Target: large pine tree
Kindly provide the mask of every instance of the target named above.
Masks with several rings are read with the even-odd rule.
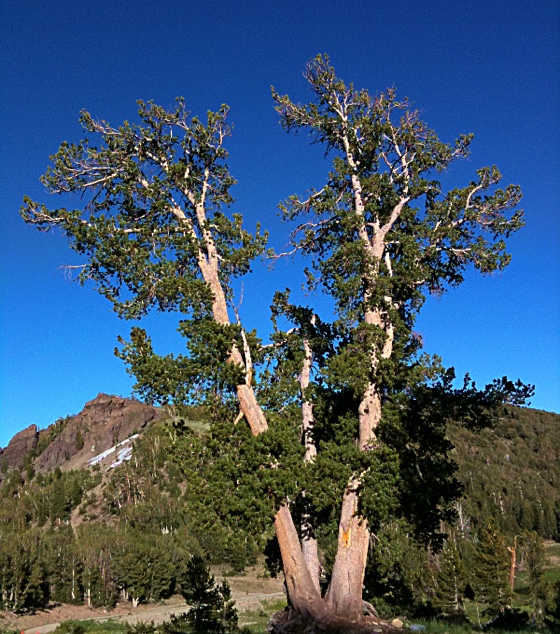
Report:
[[[453,392],[450,375],[420,355],[421,342],[412,327],[426,296],[460,284],[469,265],[486,274],[503,269],[509,261],[503,239],[522,226],[519,186],[496,187],[501,177],[496,167],[482,168],[468,185],[445,192],[437,176],[468,153],[471,136],[462,136],[453,144],[444,143],[392,89],[375,97],[338,79],[326,56],[310,61],[305,72],[315,99],[304,106],[273,93],[285,129],[307,131],[334,160],[325,186],[302,199],[294,196],[282,206],[287,219],[298,222],[292,247],[309,260],[308,283],[334,299],[335,317],[291,304],[289,292],[278,293],[273,310],[277,325],[287,316],[294,329],[275,328],[273,346],[264,348],[254,333],[245,331],[235,311],[234,279],[249,272],[253,260],[265,249],[266,235],[244,230],[241,216],[228,214],[234,180],[227,169],[225,143],[230,134],[227,106],[208,114],[206,122],[189,115],[182,99],[173,110],[139,102],[139,125],[127,122],[117,129],[83,111],[82,126],[99,142],[63,143],[42,181],[52,194],[80,194],[79,209],[53,208],[26,199],[22,217],[44,230],[59,226],[84,261],[79,280],[93,283],[123,318],[140,318],[153,309],[180,313],[179,331],[186,338],[187,354],[159,356],[145,330],[136,327],[118,352],[137,379],[137,393],[153,402],[189,402],[195,395],[206,398],[220,413],[207,448],[199,453],[220,486],[208,485],[216,510],[258,528],[273,516],[290,603],[298,617],[341,625],[362,620],[362,586],[372,527],[397,508],[416,523],[419,534],[429,540],[440,522],[445,500],[457,493],[444,430],[445,420],[461,398],[474,402],[480,396],[470,385]],[[327,592],[320,593],[317,535],[334,521],[338,524],[337,547]],[[514,386],[497,382],[481,397],[484,406]],[[244,418],[247,428],[234,424]]]

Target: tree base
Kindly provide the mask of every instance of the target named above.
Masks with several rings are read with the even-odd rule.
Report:
[[[391,634],[402,633],[402,629],[395,628],[391,623],[371,615],[367,615],[357,621],[337,614],[326,612],[317,617],[305,616],[291,608],[286,608],[285,610],[273,614],[268,626],[268,634]]]

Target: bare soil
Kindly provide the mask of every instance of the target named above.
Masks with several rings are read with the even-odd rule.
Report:
[[[560,543],[555,542],[551,540],[544,540],[545,551],[547,563],[546,562],[547,567],[551,568],[555,568],[560,567]]]
[[[0,630],[14,630],[28,634],[46,634],[53,631],[60,622],[72,619],[101,621],[111,619],[134,624],[140,622],[153,621],[157,624],[166,621],[173,615],[185,612],[188,608],[182,597],[177,595],[159,604],[141,605],[134,609],[130,603],[119,604],[112,610],[65,604],[59,604],[31,614],[19,615],[0,611]],[[260,609],[263,603],[280,601],[285,597],[281,580],[262,576],[262,567],[248,569],[243,575],[227,578],[232,591],[232,596],[240,613]],[[222,571],[216,568],[212,571],[218,581],[222,578]]]

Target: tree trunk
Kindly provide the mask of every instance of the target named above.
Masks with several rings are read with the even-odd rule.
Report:
[[[267,430],[269,426],[257,400],[253,389],[245,384],[241,384],[236,387],[237,394],[241,411],[250,427],[253,435],[257,435]]]
[[[291,606],[300,614],[306,618],[316,619],[320,620],[324,615],[325,607],[318,589],[314,584],[304,559],[298,536],[288,506],[283,506],[278,512],[275,519],[276,534],[280,548],[283,565],[287,591]]]
[[[357,481],[353,481],[349,485],[344,495],[339,528],[337,551],[330,584],[325,598],[328,604],[336,614],[345,616],[355,621],[360,620],[363,613],[362,592],[369,542],[369,533],[367,521],[357,516],[358,504],[358,496],[356,492]]]
[[[366,389],[359,406],[359,445],[362,450],[366,451],[369,445],[376,437],[375,431],[380,422],[382,405],[380,396],[374,384],[370,383]]]
[[[281,507],[275,518],[276,533],[279,544],[290,605],[300,617],[307,621],[342,626],[350,621],[356,622],[362,619],[362,590],[369,539],[367,524],[356,515],[358,500],[356,490],[357,482],[352,481],[344,497],[339,532],[338,549],[328,594],[325,602],[321,596],[319,582],[320,569],[316,539],[309,515],[304,512],[301,524],[302,538],[300,542],[288,505]],[[254,436],[268,430],[266,418],[258,402],[251,383],[250,359],[244,358],[238,347],[233,345],[229,361],[243,367],[247,380],[236,387],[240,408]],[[204,278],[209,285],[214,295],[212,311],[216,323],[230,324],[226,299],[218,274],[218,260],[214,255],[215,249],[210,237],[206,236],[207,256],[199,252],[199,265]],[[309,345],[305,340],[305,357],[300,382],[302,393],[302,429],[303,441],[306,447],[306,461],[311,461],[317,453],[312,437],[313,418],[312,405],[305,398],[305,390],[309,384],[312,355]],[[372,435],[378,419],[377,412],[373,415],[374,421],[363,433],[364,439],[360,438],[360,445],[364,448]]]
[[[326,598],[337,614],[343,614],[358,620],[362,614],[362,591],[368,552],[370,534],[367,521],[358,515],[358,500],[357,489],[359,485],[359,478],[354,478],[349,484],[344,495],[339,525],[338,546],[330,584]],[[382,402],[377,386],[372,382],[367,386],[359,406],[359,447],[366,452],[376,438],[376,430],[381,420]],[[381,352],[383,358],[391,354],[393,340],[392,329],[387,327],[387,338]],[[366,321],[378,325],[383,323],[379,312],[370,312],[366,317]],[[376,351],[372,351],[372,363],[375,368],[377,364]]]
[[[310,385],[313,354],[308,338],[303,338],[304,354],[303,362],[299,380],[300,384],[302,421],[301,429],[303,442],[305,449],[304,462],[308,464],[314,461],[317,455],[317,449],[313,433],[314,425],[313,405],[308,399],[306,393]],[[318,546],[309,506],[306,500],[306,492],[302,490],[303,506],[301,521],[301,545],[303,557],[317,591],[320,592],[320,573],[321,567],[319,561]],[[317,321],[314,314],[310,320],[313,327]]]
[[[316,540],[314,527],[308,511],[304,510],[301,517],[301,546],[303,559],[310,574],[313,583],[318,592],[320,592],[320,571],[321,569],[319,561],[317,540]],[[302,495],[305,505],[305,491]]]

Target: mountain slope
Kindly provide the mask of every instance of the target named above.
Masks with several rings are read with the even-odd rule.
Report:
[[[40,432],[36,425],[32,425],[15,435],[5,449],[0,449],[0,483],[10,469],[32,467],[35,472],[46,473],[58,467],[64,470],[83,468],[91,458],[109,449],[119,442],[144,429],[150,423],[161,417],[161,413],[158,409],[135,400],[100,393],[96,398],[86,404],[79,414],[60,419]]]
[[[558,539],[560,534],[560,415],[527,408],[509,408],[494,428],[475,432],[450,424],[449,435],[455,447],[453,454],[459,468],[458,476],[464,487],[464,494],[461,510],[464,517],[477,518],[479,522],[489,517],[495,518],[506,533],[517,534],[524,530],[534,530],[544,538]]]

